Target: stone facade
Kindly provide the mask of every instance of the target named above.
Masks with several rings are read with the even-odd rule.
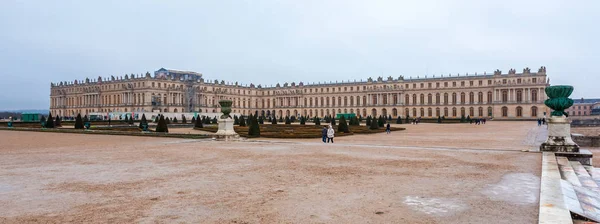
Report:
[[[595,114],[593,113],[593,109],[595,109],[600,108],[600,99],[585,99],[581,98],[580,100],[574,100],[574,102],[573,106],[564,111],[570,115],[568,116],[583,116],[600,115],[600,114]]]
[[[541,67],[536,74],[526,67],[521,74],[512,69],[506,75],[497,70],[492,74],[480,74],[452,75],[424,78],[414,78],[394,77],[370,79],[366,81],[340,82],[321,84],[287,83],[270,87],[252,84],[245,86],[218,80],[211,81],[205,80],[200,73],[161,69],[152,76],[148,72],[144,75],[130,75],[93,80],[87,79],[82,81],[51,83],[50,110],[56,116],[74,116],[78,113],[84,114],[131,113],[157,112],[164,113],[219,113],[218,101],[222,99],[233,100],[232,113],[239,114],[247,114],[257,112],[266,116],[304,115],[321,117],[341,113],[355,113],[361,116],[374,115],[383,115],[434,118],[441,116],[458,119],[461,115],[499,119],[533,119],[541,117],[550,112],[543,103],[546,98],[544,91],[549,84],[545,67]]]

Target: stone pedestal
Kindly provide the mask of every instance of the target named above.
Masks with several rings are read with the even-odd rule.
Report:
[[[225,140],[225,141],[237,139],[239,138],[239,134],[236,133],[233,126],[234,120],[230,118],[220,118],[216,121],[218,121],[218,130],[215,135],[216,139],[219,140]]]
[[[540,151],[566,152],[579,152],[579,146],[572,140],[571,136],[570,127],[570,123],[565,116],[552,116],[548,122],[548,139],[540,147]]]

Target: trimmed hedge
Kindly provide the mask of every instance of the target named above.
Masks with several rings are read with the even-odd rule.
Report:
[[[317,125],[286,125],[282,124],[278,125],[266,124],[264,125],[260,125],[260,137],[273,138],[322,138],[321,133],[323,126]],[[357,134],[364,134],[381,133],[385,132],[385,129],[381,129],[371,130],[365,126],[353,126],[349,133],[336,132],[337,137],[341,136],[345,136]],[[248,127],[244,127],[234,126],[234,130],[242,137],[248,137]],[[216,133],[219,127],[213,126],[211,127],[195,128],[193,129]],[[391,130],[394,131],[398,131],[405,130],[405,128],[392,127]]]

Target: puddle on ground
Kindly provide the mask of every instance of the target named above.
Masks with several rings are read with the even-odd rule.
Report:
[[[413,209],[426,214],[439,217],[444,216],[448,216],[460,212],[467,210],[469,206],[463,202],[457,199],[441,198],[430,198],[415,196],[407,196],[404,201],[404,204],[408,205]]]
[[[539,191],[540,178],[530,173],[511,173],[503,176],[502,180],[498,183],[489,185],[481,192],[493,201],[503,201],[517,205],[524,205],[537,203],[537,198]]]

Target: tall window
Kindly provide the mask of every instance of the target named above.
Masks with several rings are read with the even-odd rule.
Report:
[[[466,112],[464,107],[461,107],[461,116],[466,116]]]
[[[425,112],[424,108],[421,108],[420,111],[420,116],[423,117],[425,116]]]
[[[492,93],[493,94],[490,90],[487,94],[487,101],[488,105],[490,102],[491,104],[493,100],[492,96],[493,97]]]
[[[535,106],[531,107],[531,116],[533,117],[537,117],[538,115],[537,108],[538,107]]]
[[[448,108],[444,108],[444,116],[447,117],[448,117]]]
[[[502,93],[502,102],[506,102],[504,103],[508,102],[508,92],[507,90],[503,90]]]
[[[409,105],[410,101],[410,98],[408,94],[406,94],[405,97],[405,105]]]
[[[533,89],[532,91],[531,89],[531,99],[533,102],[537,102],[538,101],[537,90]]]
[[[478,103],[481,104],[483,103],[483,94],[484,93],[480,92],[478,94]]]
[[[439,105],[440,103],[440,94],[438,93],[436,93],[436,104]]]
[[[517,102],[522,102],[522,92],[521,90],[517,90],[516,93],[516,98]]]
[[[520,106],[516,108],[516,113],[517,117],[522,117],[522,106],[521,108]]]
[[[440,114],[440,108],[436,108],[436,117],[442,116]]]
[[[474,109],[475,108],[471,107],[469,109],[469,115],[470,117],[474,117],[475,116]]]
[[[414,106],[415,105],[416,105],[418,101],[417,100],[417,95],[415,94],[413,94],[413,101],[412,101]]]
[[[444,105],[447,105],[449,101],[448,100],[448,93],[444,93]]]
[[[483,113],[483,107],[479,107],[478,110],[478,115],[479,117],[483,117],[484,116]]]
[[[508,108],[506,107],[502,107],[502,117],[508,117]]]
[[[425,103],[425,98],[424,94],[420,94],[420,105],[424,105]]]
[[[461,104],[465,104],[466,102],[466,95],[463,91],[463,93],[461,93]]]
[[[475,93],[471,92],[469,94],[469,102],[470,104],[474,104],[475,96],[474,98],[474,94]]]
[[[455,117],[457,116],[457,111],[455,107],[453,108],[452,109],[452,116]]]
[[[431,105],[432,103],[432,94],[428,94],[428,104]]]
[[[432,117],[432,108],[428,108],[428,117]]]
[[[456,93],[453,93],[452,96],[452,104],[455,105],[456,105],[457,97]]]

